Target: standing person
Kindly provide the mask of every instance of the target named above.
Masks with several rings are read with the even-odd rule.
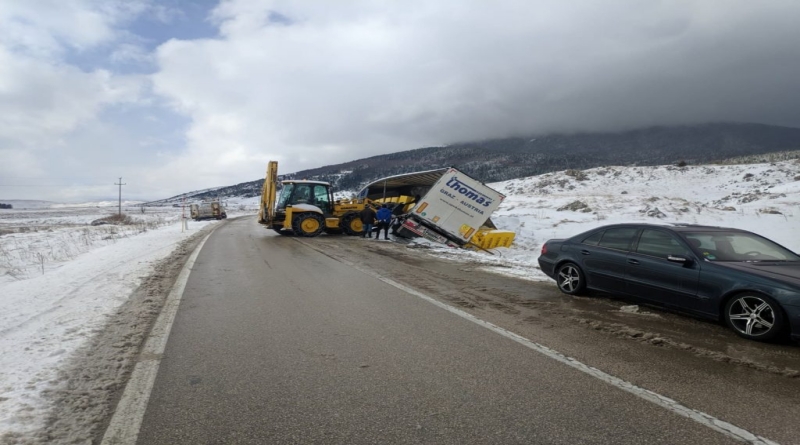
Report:
[[[377,213],[378,225],[378,230],[376,236],[376,240],[380,238],[380,234],[382,229],[384,232],[384,239],[388,240],[388,230],[391,222],[392,216],[392,211],[388,208],[386,204],[383,204]]]
[[[364,233],[362,233],[361,237],[365,237],[371,238],[373,224],[374,224],[376,216],[375,210],[367,204],[364,209],[360,213],[360,217],[362,224],[364,227]]]

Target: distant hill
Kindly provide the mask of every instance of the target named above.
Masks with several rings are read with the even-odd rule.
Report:
[[[387,176],[409,172],[453,166],[484,182],[495,182],[569,169],[586,169],[603,166],[646,166],[676,164],[682,162],[689,164],[719,162],[732,158],[746,159],[752,156],[800,150],[800,129],[759,124],[737,123],[717,123],[687,126],[656,127],[613,133],[554,134],[459,143],[441,147],[429,147],[383,155],[297,172],[289,176],[330,181],[337,190],[358,190],[366,183]],[[191,194],[192,199],[259,196],[263,183],[263,178],[252,181]],[[160,202],[174,202],[174,197]]]
[[[6,204],[17,210],[24,209],[35,209],[48,208],[53,206],[57,204],[56,202],[37,200],[24,200],[12,199],[10,200],[3,200],[2,203]]]

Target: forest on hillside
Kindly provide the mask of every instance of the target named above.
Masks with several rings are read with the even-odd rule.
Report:
[[[583,169],[615,165],[621,166],[714,163],[734,158],[742,159],[770,153],[781,153],[800,150],[800,129],[758,124],[720,123],[688,126],[657,127],[612,133],[553,134],[541,136],[517,137],[451,144],[446,146],[421,148],[388,154],[297,172],[286,176],[328,181],[338,190],[358,190],[371,181],[393,175],[452,166],[484,182],[494,182],[569,169]],[[254,180],[191,195],[196,199],[222,198],[235,196],[251,197],[260,195],[264,178]]]

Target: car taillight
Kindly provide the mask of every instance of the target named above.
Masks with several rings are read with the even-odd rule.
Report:
[[[545,255],[547,252],[547,244],[544,244],[542,247],[541,251],[541,255]]]

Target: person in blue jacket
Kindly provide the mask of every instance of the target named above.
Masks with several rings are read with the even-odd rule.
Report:
[[[384,232],[384,239],[388,241],[388,231],[391,223],[392,215],[392,211],[388,208],[386,204],[382,204],[381,208],[377,211],[378,229],[376,235],[376,239],[380,239],[380,234],[382,229]]]

